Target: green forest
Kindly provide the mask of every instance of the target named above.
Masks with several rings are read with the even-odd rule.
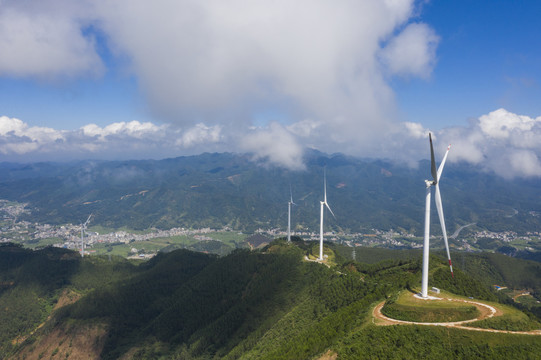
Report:
[[[147,262],[136,263],[120,257],[96,256],[82,258],[76,253],[65,249],[47,248],[33,251],[14,244],[3,244],[0,249],[0,358],[13,359],[51,358],[68,359],[84,354],[92,358],[111,359],[316,359],[326,356],[342,359],[438,359],[445,358],[518,359],[531,359],[541,353],[540,336],[480,332],[449,328],[409,325],[380,326],[374,323],[371,313],[375,305],[384,301],[391,303],[398,293],[419,287],[421,260],[417,253],[377,249],[372,255],[359,249],[356,261],[349,259],[344,248],[326,244],[325,253],[334,260],[328,265],[304,260],[313,250],[313,245],[295,237],[291,244],[280,238],[261,250],[238,249],[223,257],[183,250],[161,253]],[[538,329],[540,318],[528,310],[524,312],[499,294],[485,280],[488,273],[513,285],[539,288],[539,264],[503,256],[489,259],[474,254],[467,264],[482,265],[476,273],[458,269],[452,279],[443,258],[436,254],[431,257],[430,284],[455,294],[496,303],[505,302],[520,315],[521,326]],[[502,328],[502,323],[483,323],[484,328]],[[511,265],[512,274],[499,273]],[[363,261],[363,256],[369,257],[373,261]]]

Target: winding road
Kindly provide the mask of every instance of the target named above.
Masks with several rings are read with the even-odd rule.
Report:
[[[459,301],[472,304],[478,308],[482,315],[474,319],[454,322],[441,322],[433,323],[408,321],[393,319],[382,314],[381,310],[386,302],[384,301],[376,305],[373,311],[373,317],[381,321],[377,322],[372,321],[377,325],[414,325],[437,326],[451,327],[461,329],[473,331],[479,331],[497,333],[499,333],[533,335],[541,335],[541,330],[523,331],[513,331],[489,329],[466,326],[464,324],[486,319],[495,316],[501,315],[501,311],[489,305],[478,302],[465,300],[453,299],[447,299],[450,301]]]
[[[455,231],[449,238],[456,239],[461,231],[465,228],[474,225],[476,225],[475,221],[474,223],[470,223],[466,225],[462,226]]]

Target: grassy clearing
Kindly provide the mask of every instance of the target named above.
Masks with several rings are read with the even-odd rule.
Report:
[[[382,310],[383,314],[391,318],[408,321],[423,322],[452,322],[473,319],[481,315],[479,311],[474,305],[459,302],[444,300],[422,300],[414,297],[412,292],[407,291],[401,291],[395,299],[390,299],[385,305]]]
[[[531,319],[524,313],[508,305],[497,304],[497,308],[503,312],[502,315],[466,324],[467,326],[499,330],[518,331],[528,331],[541,329],[541,324],[535,320]],[[496,306],[491,304],[489,305]]]
[[[337,264],[336,260],[336,256],[333,250],[332,250],[328,247],[324,245],[323,250],[324,257],[327,256],[325,262],[328,266],[334,266]],[[307,255],[309,260],[317,260],[319,257],[319,242],[318,242],[311,245],[310,251]]]
[[[215,232],[207,234],[210,238],[224,242],[227,245],[234,247],[238,247],[239,244],[243,242],[247,235],[240,233],[231,231],[229,232]]]
[[[60,238],[56,237],[50,237],[52,238],[48,238],[38,239],[40,240],[35,242],[33,241],[25,241],[24,246],[31,249],[42,248],[47,246],[51,246],[55,244],[63,243],[64,240]]]
[[[411,292],[407,291],[403,291],[394,298],[390,300],[382,309],[382,313],[387,316],[396,319],[408,321],[423,322],[450,322],[474,319],[480,315],[479,310],[473,305],[456,301],[438,300],[431,301],[423,300],[413,297]],[[497,315],[490,318],[465,324],[467,326],[498,330],[517,331],[528,331],[541,329],[541,324],[514,307],[493,302],[474,300],[474,301],[489,305],[497,309]],[[471,301],[463,297],[443,291],[438,297],[460,300]]]

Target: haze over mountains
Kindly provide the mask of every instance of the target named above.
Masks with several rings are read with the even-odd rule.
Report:
[[[134,229],[185,227],[218,227],[228,226],[234,229],[250,231],[257,229],[285,228],[287,221],[287,204],[291,184],[294,201],[300,206],[294,208],[292,219],[295,230],[316,231],[319,218],[319,204],[323,190],[323,167],[327,166],[328,188],[328,200],[336,215],[336,219],[329,218],[325,226],[335,231],[365,232],[371,229],[390,230],[402,230],[421,235],[424,206],[424,179],[430,178],[428,162],[422,161],[416,169],[383,160],[366,160],[338,154],[329,155],[313,150],[305,155],[306,170],[293,171],[252,161],[251,156],[245,154],[217,153],[158,160],[112,161],[85,161],[68,163],[0,164],[0,198],[25,203],[32,212],[20,218],[50,224],[81,223],[90,213],[94,213],[93,224],[116,228],[124,226]],[[540,183],[534,179],[506,180],[492,174],[480,171],[468,165],[449,163],[444,171],[440,185],[450,235],[463,224],[475,223],[479,228],[494,231],[512,230],[521,233],[538,230],[541,224]],[[434,224],[434,233],[440,232]]]

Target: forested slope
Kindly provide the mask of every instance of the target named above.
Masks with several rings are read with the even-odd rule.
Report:
[[[33,307],[36,299],[43,299],[47,305],[36,310],[36,317],[22,321],[26,325],[17,331],[1,332],[3,356],[10,358],[75,358],[81,353],[104,359],[203,359],[214,358],[237,359],[305,359],[316,358],[327,352],[338,354],[339,358],[437,358],[443,356],[457,358],[498,358],[494,355],[514,353],[515,358],[529,358],[541,352],[541,342],[533,337],[495,334],[478,334],[472,331],[423,328],[412,326],[375,326],[369,319],[373,305],[392,296],[400,290],[416,287],[420,281],[420,258],[391,259],[373,264],[348,261],[330,248],[325,249],[338,265],[328,266],[302,260],[313,244],[296,240],[292,245],[277,240],[261,251],[236,250],[225,258],[182,250],[160,255],[146,263],[135,266],[125,260],[95,257],[82,259],[70,251],[49,249],[34,252],[11,246],[0,248],[4,260],[1,273],[3,286],[0,295],[1,318],[3,326],[9,315],[12,327],[24,309]],[[447,281],[448,290],[464,291],[470,296],[497,300],[489,288],[458,270],[455,280]],[[33,285],[38,293],[17,311],[12,308],[14,293]],[[446,265],[436,257],[431,260],[432,273],[436,274]],[[432,285],[445,285],[435,277],[430,279]],[[71,301],[66,301],[66,294],[72,294]]]

